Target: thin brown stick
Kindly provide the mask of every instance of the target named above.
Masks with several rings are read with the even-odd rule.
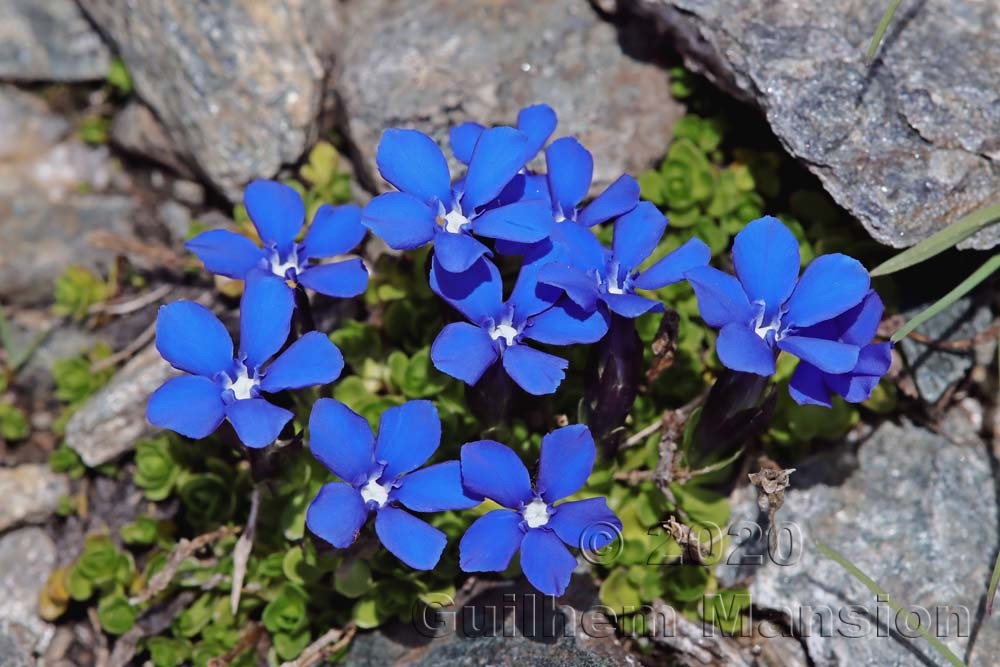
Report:
[[[120,363],[129,359],[145,347],[154,339],[156,330],[156,322],[155,320],[124,348],[108,357],[99,360],[93,363],[91,367],[91,372],[99,372],[118,365]]]
[[[150,579],[144,589],[134,598],[130,602],[134,605],[146,602],[167,588],[183,562],[199,550],[204,547],[228,536],[240,533],[242,528],[236,526],[224,526],[214,531],[199,536],[191,540],[181,539],[175,547],[163,568]]]
[[[255,484],[251,499],[251,506],[245,529],[238,540],[233,552],[234,561],[230,601],[231,605],[231,611],[234,617],[237,613],[249,557],[251,553],[256,529],[256,523],[260,500],[260,489]]]
[[[307,647],[296,660],[283,663],[280,667],[310,667],[327,657],[335,653],[348,644],[357,632],[357,626],[352,621],[342,629],[335,628],[328,631]]]
[[[88,309],[88,313],[93,314],[105,314],[117,316],[126,315],[141,309],[162,299],[172,291],[173,285],[166,284],[139,295],[132,299],[115,303],[98,303],[93,305]]]
[[[208,667],[226,667],[244,652],[255,645],[260,638],[263,631],[263,626],[258,623],[251,623],[241,636],[237,643],[228,651],[221,656],[213,658],[208,661]]]
[[[178,270],[196,266],[195,262],[163,245],[146,243],[137,239],[128,238],[106,230],[95,230],[87,235],[86,240],[91,246],[128,256],[132,260],[138,259],[143,260],[149,265]]]

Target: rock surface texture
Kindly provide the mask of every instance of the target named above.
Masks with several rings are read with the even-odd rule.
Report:
[[[57,509],[61,498],[69,494],[69,485],[65,476],[52,472],[47,464],[25,464],[12,468],[0,468],[0,498],[4,499],[0,505],[0,533],[20,523],[41,523],[48,519]]]
[[[642,170],[664,154],[681,107],[670,97],[667,76],[661,68],[623,53],[622,39],[630,52],[652,50],[649,42],[632,38],[629,27],[619,32],[580,0],[516,0],[500,3],[489,0],[433,0],[417,3],[382,0],[351,5],[347,34],[335,76],[346,133],[358,153],[368,182],[376,185],[374,154],[382,131],[392,126],[412,127],[428,133],[445,146],[451,125],[474,119],[485,124],[514,124],[519,108],[543,101],[553,105],[561,120],[555,136],[576,135],[595,157],[595,186],[604,186],[625,171]]]
[[[74,0],[0,0],[0,79],[23,81],[43,80],[69,82],[101,79],[106,76],[110,62],[109,50]]]
[[[27,660],[32,652],[42,652],[52,636],[53,626],[41,620],[37,613],[38,592],[42,589],[48,576],[55,567],[57,558],[56,548],[52,540],[41,527],[25,527],[0,536],[0,661],[4,665],[33,665],[35,660]]]
[[[785,616],[807,647],[811,664],[820,667],[867,665],[915,666],[945,663],[915,630],[918,621],[960,657],[966,656],[978,628],[986,629],[992,622],[981,607],[997,543],[997,500],[987,446],[973,433],[949,439],[914,425],[885,423],[863,442],[855,460],[849,448],[799,465],[777,517],[778,547],[769,558],[766,515],[759,515],[754,489],[745,487],[735,494],[733,519],[736,548],[717,573],[729,584],[752,576],[749,590],[756,610],[774,610]],[[850,560],[913,614],[899,616],[842,568],[819,552],[814,542],[821,541]],[[740,526],[763,525],[759,539]],[[970,663],[977,667],[992,665],[994,656]]]
[[[243,185],[253,178],[273,176],[282,164],[295,161],[314,137],[321,99],[324,74],[321,39],[330,40],[334,3],[328,0],[313,2],[290,0],[264,3],[253,0],[222,0],[210,3],[192,3],[185,0],[145,1],[80,0],[81,5],[119,51],[133,78],[138,95],[152,108],[171,136],[212,183],[233,200],[238,199]]]
[[[1000,200],[1000,17],[995,0],[964,0],[903,3],[887,33],[875,63],[869,68],[863,59],[885,4],[853,0],[807,3],[792,0],[622,0],[630,11],[657,21],[693,70],[702,72],[727,91],[759,107],[786,148],[816,174],[833,197],[860,220],[876,240],[897,247],[913,244],[972,210]],[[966,241],[964,245],[985,249],[1000,243],[1000,226],[994,225]]]

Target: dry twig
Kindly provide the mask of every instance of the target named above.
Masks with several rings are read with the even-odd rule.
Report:
[[[240,533],[241,528],[237,526],[224,526],[214,531],[199,536],[191,540],[183,539],[179,541],[170,555],[164,567],[151,578],[144,589],[134,598],[129,601],[134,605],[146,602],[167,588],[183,562],[200,549],[228,536]]]
[[[237,613],[248,561],[252,548],[255,535],[257,517],[260,500],[260,489],[255,484],[251,499],[251,506],[246,526],[235,546],[233,553],[234,562],[230,600],[232,613],[235,617]]]
[[[772,527],[771,534],[771,543],[772,549],[777,550],[777,531],[773,529],[776,512],[782,507],[784,500],[784,492],[790,483],[790,476],[796,469],[781,469],[777,464],[766,457],[762,456],[760,460],[761,469],[756,473],[748,474],[749,481],[759,489],[758,504],[760,511],[768,513],[770,523]]]
[[[91,371],[95,373],[113,367],[122,362],[127,360],[136,354],[154,339],[156,330],[156,322],[155,320],[123,349],[105,358],[94,362],[91,367]]]
[[[166,284],[139,295],[132,299],[125,301],[114,303],[98,303],[93,305],[88,309],[88,313],[93,314],[104,314],[118,316],[129,314],[159,301],[169,294],[174,289],[172,285]]]
[[[309,667],[340,650],[349,643],[357,631],[355,623],[350,623],[342,629],[334,628],[328,631],[307,647],[296,660],[283,663],[280,667]]]
[[[208,660],[208,667],[225,667],[232,663],[237,657],[250,648],[256,645],[262,634],[264,629],[262,625],[258,623],[251,623],[241,636],[237,643],[231,649],[221,656]]]

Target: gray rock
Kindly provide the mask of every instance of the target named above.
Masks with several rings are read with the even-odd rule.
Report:
[[[794,475],[776,520],[779,538],[777,551],[769,552],[766,517],[759,515],[754,490],[745,486],[735,494],[732,533],[747,537],[753,524],[763,524],[764,532],[737,545],[717,572],[726,584],[751,575],[750,592],[755,609],[780,611],[804,639],[811,663],[819,667],[866,665],[919,666],[944,662],[914,630],[917,616],[911,616],[910,627],[847,572],[817,550],[817,540],[843,555],[909,610],[920,616],[921,624],[959,656],[964,656],[981,613],[980,605],[997,545],[997,500],[987,446],[979,439],[973,444],[955,443],[922,427],[884,423],[860,446],[854,471],[841,484],[840,473],[853,462],[850,449],[841,447],[842,466],[831,465],[829,455],[813,462],[806,461]],[[901,641],[899,634],[915,638]]]
[[[52,146],[70,130],[66,120],[52,113],[44,101],[35,96],[8,85],[0,85],[0,157],[4,162],[36,158],[40,150]]]
[[[903,5],[888,32],[875,65],[868,68],[863,57],[885,4],[846,0],[806,3],[789,0],[622,0],[631,10],[660,24],[690,67],[703,73],[725,89],[760,108],[787,149],[817,175],[835,200],[855,215],[877,241],[898,247],[913,244],[968,212],[995,201],[1000,185],[1000,17],[993,0],[957,0],[939,3],[917,2]],[[1000,243],[1000,226],[992,226],[962,244],[986,249]]]
[[[947,350],[917,342],[910,338],[905,338],[900,342],[900,347],[913,374],[915,384],[924,400],[933,403],[939,400],[951,386],[963,379],[975,361],[975,350]],[[993,318],[988,307],[974,308],[970,300],[965,297],[918,328],[917,332],[937,341],[967,340],[988,328]],[[924,309],[926,305],[908,311],[905,316],[912,318]]]
[[[99,35],[73,0],[0,0],[0,79],[30,81],[81,81],[103,79],[107,74],[110,62],[110,52]]]
[[[65,441],[68,446],[77,452],[87,466],[94,467],[110,461],[133,448],[136,440],[152,435],[157,429],[147,422],[145,414],[146,404],[151,393],[164,382],[178,373],[162,359],[154,346],[150,345],[126,364],[109,383],[88,400],[70,419],[66,426]]]
[[[66,476],[52,472],[47,464],[24,464],[13,468],[0,468],[0,498],[5,499],[0,506],[0,533],[14,526],[25,523],[41,523],[48,519],[57,509],[61,498],[69,493],[69,486]]]
[[[43,529],[36,527],[25,527],[0,536],[0,646],[0,657],[4,656],[5,648],[16,646],[19,651],[10,651],[15,654],[28,655],[34,652],[43,653],[54,631],[53,626],[45,622],[38,616],[37,609],[38,594],[56,564],[56,551],[54,543]]]
[[[624,54],[614,26],[601,20],[593,9],[580,0],[521,0],[499,3],[489,0],[435,0],[417,3],[386,1],[350,4],[348,38],[341,52],[336,80],[348,136],[362,158],[363,179],[376,184],[374,155],[381,132],[391,126],[419,128],[447,146],[447,131],[456,123],[472,120],[486,124],[514,124],[519,108],[544,101],[558,112],[561,121],[555,136],[573,134],[594,153],[596,187],[602,187],[624,172],[644,169],[665,153],[674,123],[683,110],[670,95],[664,70]],[[627,33],[622,36],[631,52],[642,54],[640,40],[630,40]]]
[[[242,186],[252,178],[272,176],[282,164],[297,160],[314,134],[322,96],[323,66],[311,31],[330,25],[336,3],[287,0],[265,3],[250,0],[220,0],[210,3],[192,3],[182,0],[155,2],[104,0],[80,0],[82,7],[110,38],[133,76],[136,92],[152,109],[183,152],[192,156],[199,170],[234,201],[239,198]]]
[[[178,174],[189,176],[193,175],[190,165],[190,159],[171,138],[164,127],[149,108],[140,102],[131,102],[117,113],[111,125],[110,138],[113,144],[126,151],[149,159],[168,167]]]

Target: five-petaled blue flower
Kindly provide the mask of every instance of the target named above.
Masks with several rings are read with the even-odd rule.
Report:
[[[765,217],[750,223],[736,235],[732,254],[737,277],[707,266],[693,269],[684,274],[696,292],[701,318],[711,326],[721,329],[716,343],[719,359],[730,369],[766,376],[774,374],[776,350],[783,350],[829,374],[848,374],[859,362],[860,344],[827,337],[826,332],[812,327],[842,314],[860,303],[869,292],[869,274],[856,259],[840,254],[823,255],[814,259],[799,278],[799,245],[793,234],[777,218]]]
[[[872,343],[883,313],[883,303],[874,291],[869,291],[862,302],[834,319],[807,328],[798,333],[803,336],[832,340],[859,347],[858,361],[850,371],[843,373],[828,373],[806,361],[802,361],[793,373],[789,386],[790,395],[800,404],[812,404],[832,407],[831,396],[836,393],[849,402],[858,403],[867,400],[883,375],[888,371],[891,364],[891,342]]]
[[[232,340],[224,325],[206,307],[191,301],[177,301],[159,308],[156,326],[156,348],[173,367],[191,374],[170,379],[151,395],[147,408],[147,418],[155,425],[170,429],[190,438],[203,438],[212,433],[224,419],[229,419],[242,443],[249,447],[261,448],[274,441],[294,414],[265,400],[260,394],[329,383],[338,378],[345,364],[341,353],[325,334],[314,332],[306,333],[270,362],[288,339],[295,298],[284,281],[259,270],[247,276],[246,287],[241,301],[239,354],[234,358]]]
[[[503,302],[503,285],[499,270],[487,258],[482,258],[469,270],[461,274],[448,273],[434,261],[430,275],[431,288],[470,321],[452,323],[445,326],[432,344],[430,355],[436,369],[472,385],[476,384],[488,368],[500,359],[507,374],[528,393],[537,395],[553,393],[562,381],[568,362],[564,359],[526,346],[526,338],[543,344],[562,345],[597,342],[606,334],[608,324],[605,316],[597,312],[586,313],[569,299],[549,300],[540,296],[533,270],[522,271],[510,297]]]
[[[357,296],[366,290],[369,274],[361,259],[356,257],[329,263],[314,263],[353,251],[363,238],[367,230],[361,223],[361,210],[357,205],[332,206],[324,204],[318,208],[301,244],[295,241],[304,223],[306,211],[300,194],[288,185],[268,180],[255,180],[248,185],[244,194],[245,207],[263,243],[262,249],[244,236],[222,229],[205,231],[184,244],[202,260],[208,271],[242,281],[252,271],[259,268],[328,296],[346,298]]]
[[[529,582],[545,595],[560,595],[565,591],[577,562],[565,545],[590,550],[603,549],[620,535],[622,524],[602,497],[555,503],[579,491],[591,473],[596,454],[593,438],[585,425],[572,425],[555,430],[543,438],[537,478],[533,489],[527,469],[514,451],[499,442],[486,440],[465,444],[460,452],[462,483],[468,496],[489,498],[507,509],[494,510],[477,519],[460,540],[460,567],[465,572],[504,571],[514,554],[519,551],[521,568]]]
[[[663,312],[663,303],[636,294],[636,289],[657,289],[683,280],[686,272],[693,268],[707,265],[711,253],[707,245],[694,237],[640,273],[638,268],[656,248],[667,226],[667,220],[652,203],[642,202],[617,219],[614,225],[613,247],[610,251],[602,245],[592,232],[578,225],[560,225],[564,260],[547,263],[539,270],[538,281],[564,290],[567,296],[587,312],[594,312],[602,302],[611,311],[623,317],[634,318],[648,312]]]
[[[346,548],[354,542],[371,513],[375,512],[375,531],[382,544],[399,559],[414,569],[429,570],[437,564],[447,541],[444,533],[406,511],[401,506],[417,512],[433,512],[472,508],[481,502],[463,494],[459,461],[446,461],[418,470],[435,452],[440,442],[441,426],[436,408],[430,401],[418,400],[387,409],[381,416],[377,441],[366,419],[334,399],[320,399],[315,403],[309,421],[310,447],[314,456],[344,481],[325,484],[307,509],[306,524],[313,533],[337,548]]]
[[[529,198],[502,205],[491,205],[506,185],[521,171],[533,150],[537,151],[537,141],[518,129],[503,126],[480,131],[471,152],[465,177],[453,185],[445,156],[433,140],[417,130],[389,129],[382,135],[376,158],[380,175],[399,190],[376,196],[363,210],[362,223],[394,249],[412,249],[433,241],[436,258],[446,271],[457,273],[466,271],[482,257],[490,255],[490,250],[472,235],[525,243],[534,243],[547,238],[553,222],[549,204],[544,198]]]

